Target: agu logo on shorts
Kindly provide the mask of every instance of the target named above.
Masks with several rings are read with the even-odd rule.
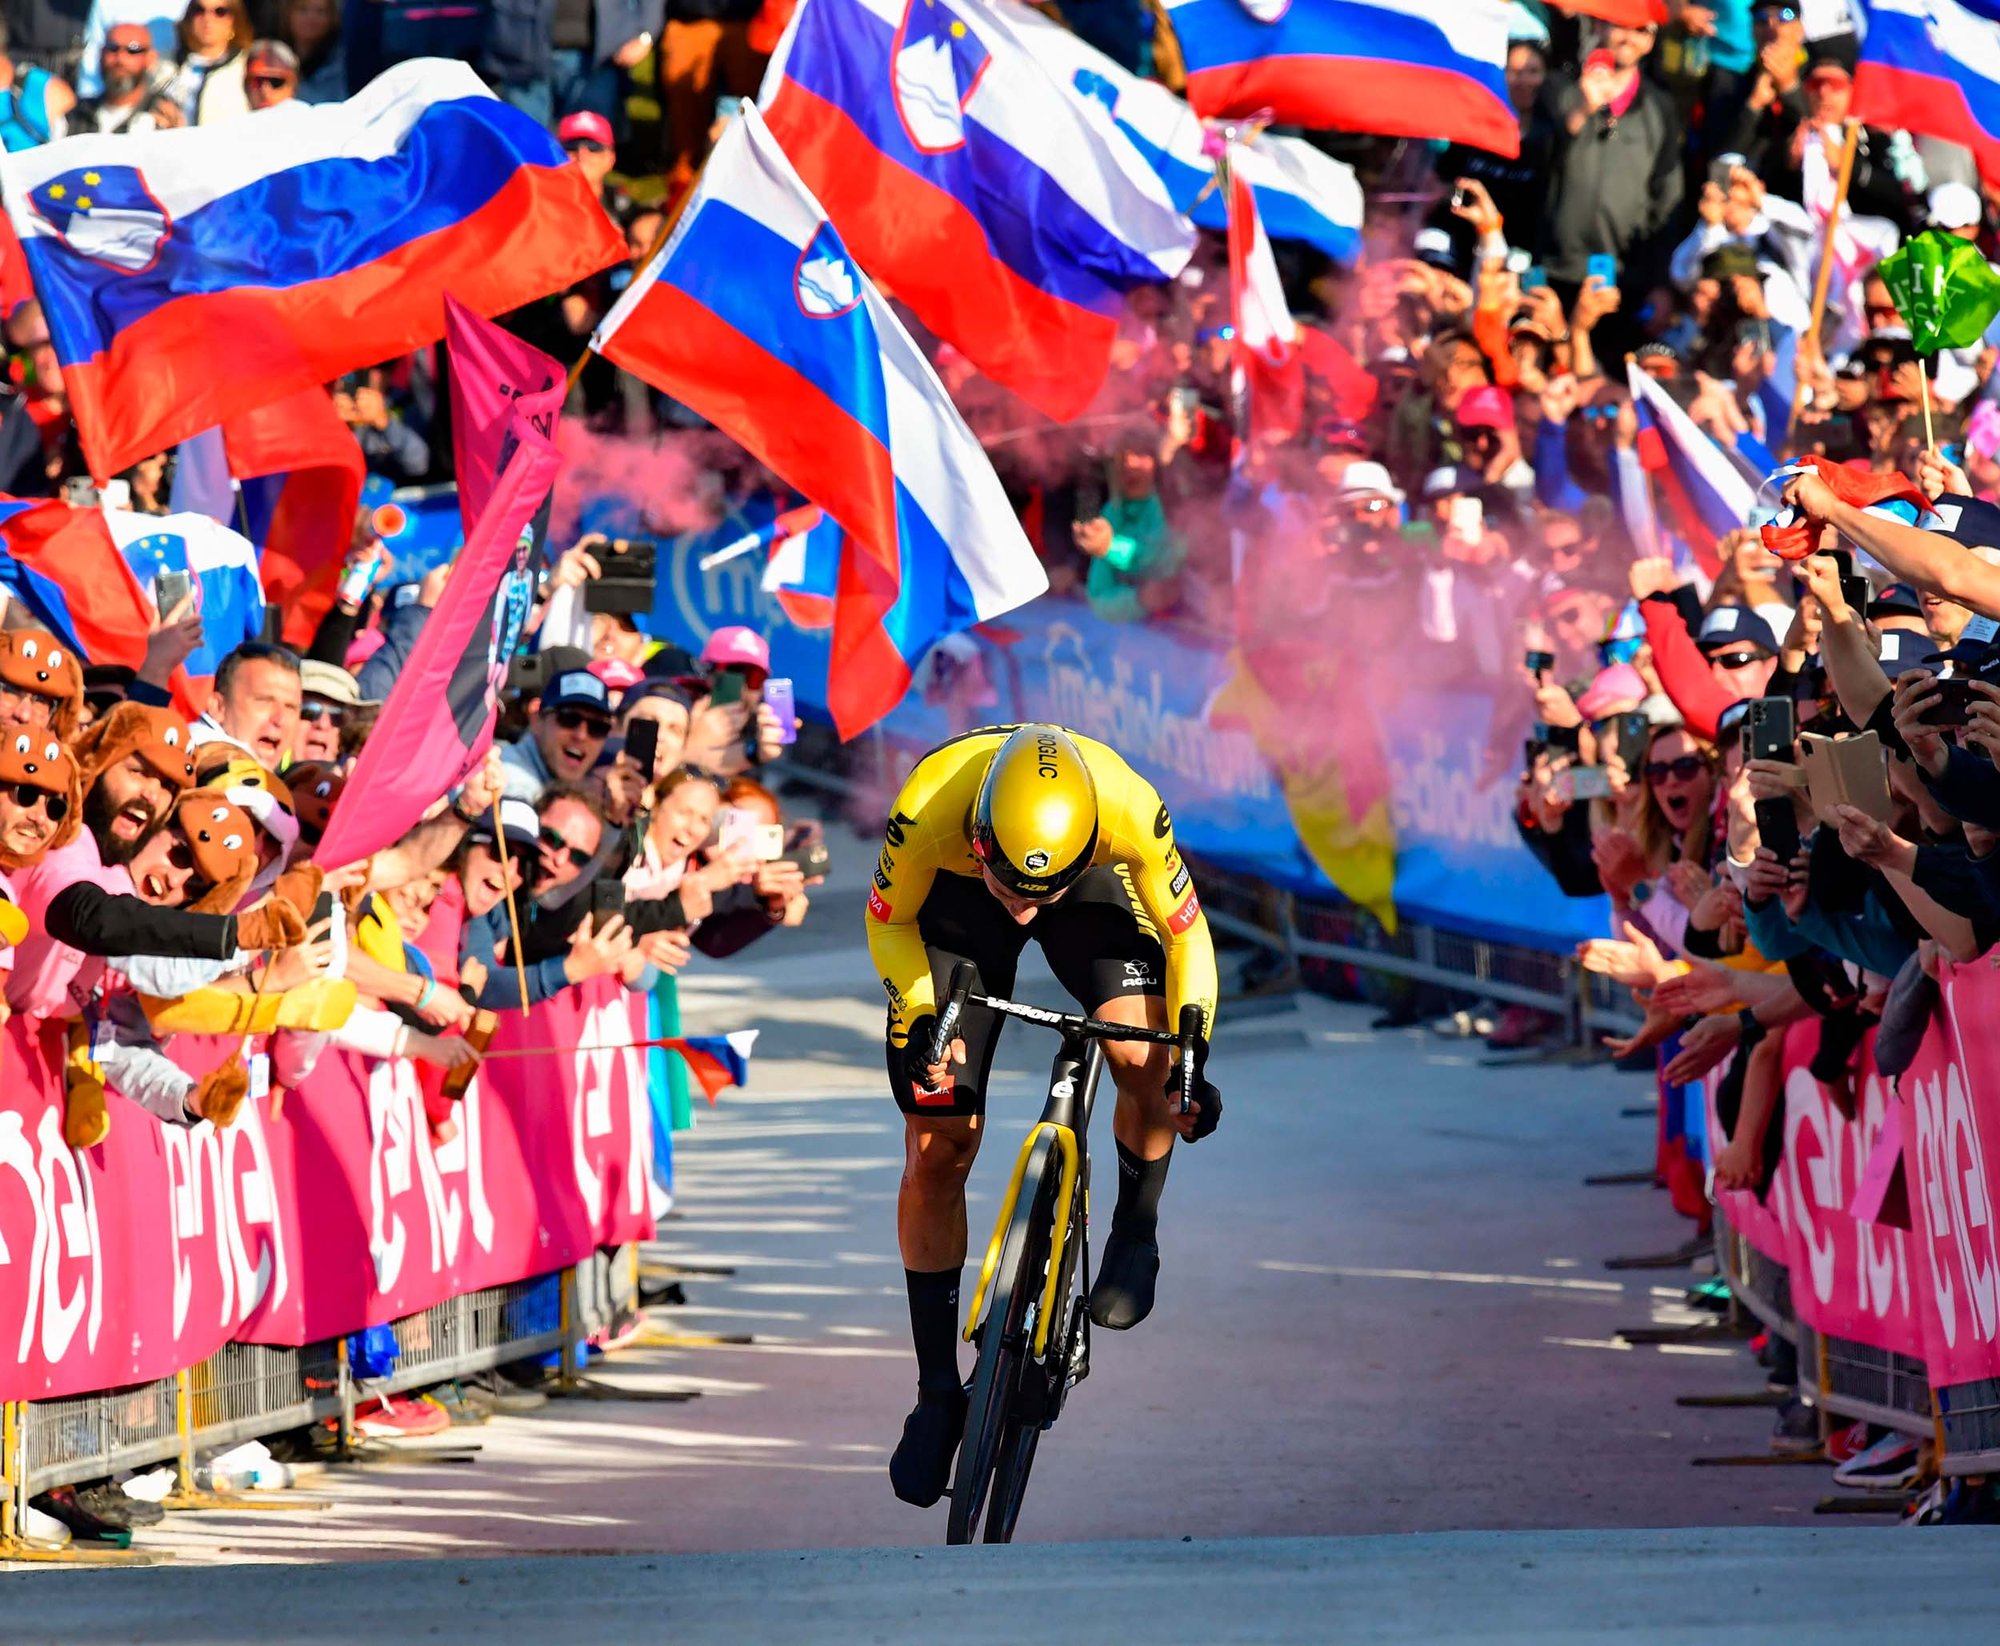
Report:
[[[891,919],[892,913],[891,906],[882,895],[881,890],[876,887],[871,887],[868,899],[868,909],[871,916],[876,920],[885,922]]]
[[[1186,933],[1200,916],[1201,912],[1198,896],[1191,886],[1186,895],[1168,919],[1169,928],[1177,935]]]

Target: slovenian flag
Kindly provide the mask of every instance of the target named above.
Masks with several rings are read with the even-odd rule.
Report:
[[[2000,7],[1987,0],[1868,0],[1868,31],[1856,77],[1852,116],[1868,125],[1897,128],[1959,144],[1972,152],[1987,183],[2000,183]]]
[[[183,664],[191,677],[213,676],[223,657],[244,641],[263,637],[266,607],[256,549],[247,538],[201,513],[181,513],[158,517],[107,509],[102,513],[107,528],[137,583],[152,602],[162,573],[185,573],[190,579],[195,607],[202,620],[203,642]]]
[[[120,536],[127,542],[164,523],[155,517],[75,506],[60,500],[31,501],[0,497],[0,583],[33,613],[40,625],[57,635],[90,664],[136,668],[143,664],[155,613],[151,596],[121,549]]]
[[[983,372],[1056,420],[1074,419],[1094,400],[1105,378],[1126,292],[1175,277],[1192,254],[1196,236],[1151,168],[1117,129],[1056,81],[1021,41],[1015,17],[982,0],[803,0],[772,59],[760,98],[771,132],[860,264]]]
[[[899,703],[922,656],[937,640],[1013,609],[1046,590],[1046,577],[987,458],[923,355],[860,268],[752,106],[730,121],[668,243],[634,281],[592,338],[596,352],[694,409],[844,528],[835,588],[827,705],[842,737],[857,735]]]
[[[442,336],[446,289],[486,314],[505,311],[564,288],[627,256],[622,240],[590,186],[545,129],[492,94],[467,63],[418,58],[395,65],[349,101],[317,107],[288,102],[243,125],[213,125],[143,134],[80,135],[0,158],[0,187],[44,307],[89,466],[100,479],[238,414]]]
[[[1175,206],[1201,228],[1222,232],[1228,228],[1228,210],[1217,177],[1213,138],[1189,105],[1157,82],[1134,75],[1072,33],[1025,7],[1009,6],[1021,40],[1056,80],[1103,105],[1126,137],[1163,181]],[[1231,167],[1253,190],[1258,215],[1271,237],[1309,242],[1340,262],[1351,261],[1360,253],[1364,198],[1354,170],[1303,140],[1260,133],[1234,146]]]
[[[781,513],[770,530],[770,548],[762,578],[762,587],[774,596],[794,626],[804,630],[824,630],[833,627],[843,535],[838,525],[816,506]]]
[[[1504,76],[1510,17],[1507,0],[1165,0],[1185,60],[1189,103],[1204,117],[1249,117],[1264,114],[1280,123],[1467,144],[1513,159],[1520,153],[1519,121],[1507,97]]]
[[[715,1103],[721,1092],[731,1087],[747,1087],[749,1062],[759,1030],[747,1030],[723,1035],[664,1038],[659,1044],[680,1054],[711,1105]]]
[[[1762,471],[1710,438],[1653,378],[1628,361],[1628,382],[1639,427],[1637,448],[1640,464],[1656,483],[1666,524],[1690,547],[1702,572],[1712,578],[1720,572],[1717,549],[1720,539],[1750,524]]]

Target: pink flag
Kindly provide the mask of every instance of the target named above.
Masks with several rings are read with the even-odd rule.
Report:
[[[424,811],[479,763],[491,743],[506,673],[533,605],[535,590],[535,519],[544,508],[561,461],[553,443],[516,412],[504,435],[512,449],[409,659],[386,701],[314,857],[325,868],[357,862],[392,844],[419,821]]]
[[[445,305],[454,454],[463,524],[469,537],[503,467],[510,418],[517,407],[531,428],[553,444],[558,416],[567,394],[566,369],[550,356],[508,332],[446,294]]]

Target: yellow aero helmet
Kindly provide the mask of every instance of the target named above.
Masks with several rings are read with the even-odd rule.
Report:
[[[1080,750],[1066,731],[1050,725],[1025,725],[1014,730],[993,754],[975,800],[970,836],[973,853],[998,882],[1018,897],[1044,899],[1068,889],[1091,865],[1098,835],[1098,811],[1094,780]]]

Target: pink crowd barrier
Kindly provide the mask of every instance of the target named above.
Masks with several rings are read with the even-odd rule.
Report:
[[[490,1051],[560,1048],[556,1053],[489,1060],[456,1110],[458,1137],[440,1146],[431,1137],[415,1064],[328,1050],[274,1118],[268,1102],[247,1103],[231,1128],[168,1126],[113,1092],[110,1137],[92,1150],[71,1150],[62,1139],[61,1032],[14,1018],[0,1035],[0,1355],[0,1400],[44,1400],[150,1380],[200,1362],[229,1340],[296,1346],[394,1320],[456,1295],[560,1270],[602,1247],[650,1237],[651,1122],[644,1051],[644,1002],[611,980],[595,980],[503,1022]]]

